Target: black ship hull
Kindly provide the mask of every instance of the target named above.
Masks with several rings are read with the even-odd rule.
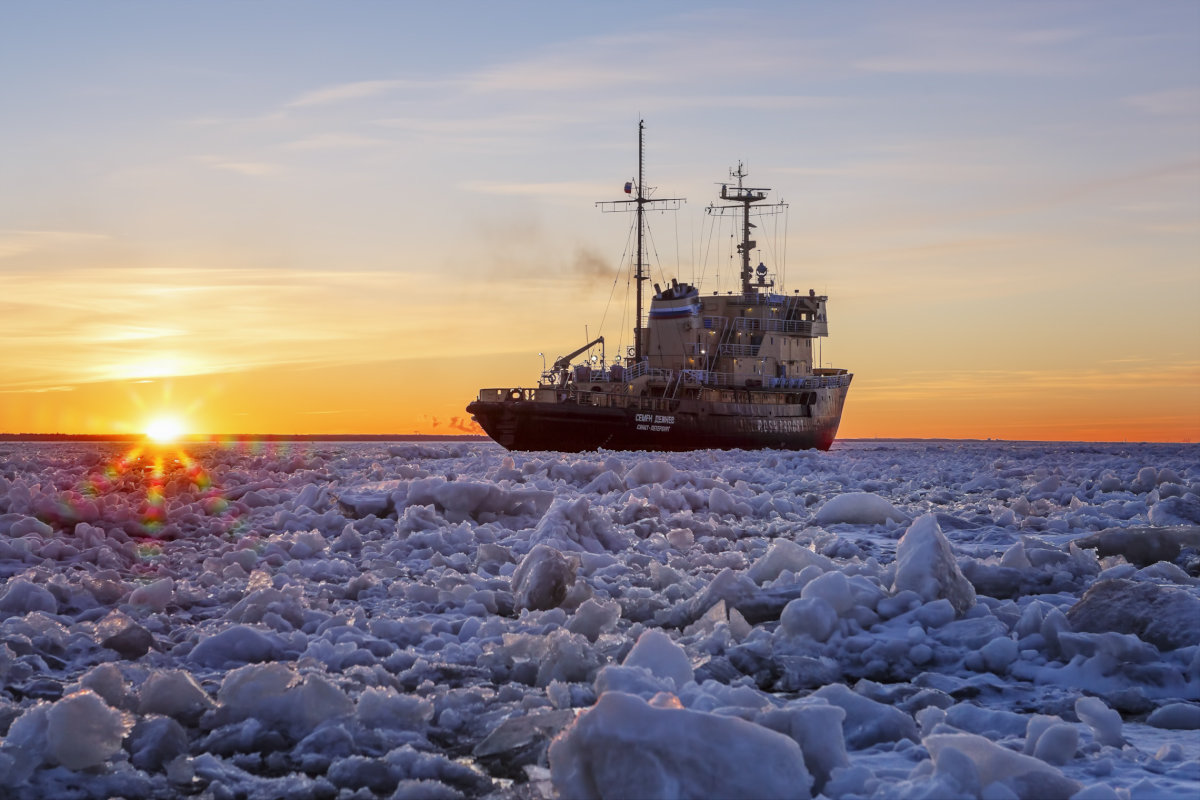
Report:
[[[487,434],[507,449],[522,451],[541,450],[577,452],[599,449],[653,451],[684,451],[702,449],[829,449],[835,439],[848,386],[817,389],[801,413],[776,404],[742,403],[737,409],[715,410],[703,403],[685,401],[640,405],[635,402],[626,407],[604,407],[587,403],[534,400],[517,389],[498,400],[477,400],[466,407]]]

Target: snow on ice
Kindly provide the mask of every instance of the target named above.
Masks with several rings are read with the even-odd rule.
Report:
[[[1200,448],[1193,445],[841,442],[831,452],[507,453],[490,443],[205,445],[142,453],[112,444],[0,444],[0,787],[5,797],[26,798],[617,798],[633,797],[858,798],[1193,798],[1200,795]]]

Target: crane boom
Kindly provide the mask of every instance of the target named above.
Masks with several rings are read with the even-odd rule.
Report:
[[[604,344],[604,337],[600,336],[574,351],[556,360],[553,366],[553,370],[559,370],[567,368],[573,358],[586,351],[597,344]]]

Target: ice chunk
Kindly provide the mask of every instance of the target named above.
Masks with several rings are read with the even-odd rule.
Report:
[[[825,600],[840,617],[855,607],[856,603],[849,580],[843,572],[836,570],[832,570],[810,581],[802,588],[801,598],[820,598]]]
[[[552,631],[545,639],[545,653],[539,658],[535,682],[537,686],[544,687],[555,681],[576,683],[591,680],[600,665],[599,658],[585,637],[560,628]]]
[[[1074,758],[1078,743],[1078,729],[1073,725],[1064,722],[1061,718],[1051,715],[1036,715],[1028,721],[1022,752],[1058,766],[1064,765]]]
[[[576,715],[572,709],[556,710],[510,717],[503,721],[475,746],[473,752],[476,757],[486,757],[507,754],[526,748],[538,741],[553,737],[575,719]]]
[[[165,577],[135,589],[129,596],[128,601],[130,605],[147,609],[158,612],[164,611],[169,603],[173,600],[175,587],[173,578]]]
[[[617,552],[625,549],[628,544],[626,534],[615,529],[609,516],[593,508],[587,497],[568,498],[556,496],[530,537],[531,542],[549,544],[561,550],[595,553]]]
[[[595,642],[601,634],[614,628],[620,616],[621,611],[619,603],[614,601],[604,602],[589,598],[578,608],[568,624],[568,631],[586,636],[590,641]]]
[[[333,785],[342,788],[342,794],[348,794],[350,790],[359,790],[354,793],[359,796],[367,792],[372,797],[383,795],[391,796],[398,783],[398,779],[393,775],[384,761],[359,755],[354,755],[334,760],[326,772],[326,777]]]
[[[1131,490],[1136,493],[1146,493],[1154,489],[1157,484],[1157,477],[1158,473],[1156,469],[1150,466],[1141,468],[1130,486]]]
[[[190,654],[191,661],[202,666],[213,667],[225,667],[247,663],[269,661],[277,657],[282,651],[282,645],[277,636],[256,629],[248,625],[236,625],[204,639],[193,648]]]
[[[1200,598],[1181,588],[1158,586],[1152,583],[1119,579],[1103,579],[1094,583],[1074,606],[1069,609],[1066,616],[1074,630],[1094,633],[1115,632],[1135,635],[1163,650],[1168,650],[1200,644]]]
[[[749,504],[737,501],[728,491],[718,486],[711,490],[708,501],[709,508],[714,514],[721,515],[748,516],[752,514],[753,510]]]
[[[841,523],[868,525],[883,524],[889,521],[905,522],[909,517],[897,509],[883,497],[869,492],[851,492],[835,496],[825,502],[817,512],[815,520],[818,525]]]
[[[1079,697],[1075,703],[1075,710],[1080,719],[1091,728],[1096,741],[1103,745],[1115,747],[1120,747],[1125,743],[1122,734],[1122,720],[1120,714],[1106,705],[1103,701],[1096,697]]]
[[[1101,557],[1122,555],[1131,563],[1140,566],[1148,566],[1161,561],[1173,562],[1178,558],[1183,547],[1200,547],[1200,527],[1193,525],[1180,525],[1169,527],[1154,527],[1134,526],[1123,528],[1108,528],[1073,541],[1077,546],[1096,550]]]
[[[990,796],[986,790],[989,785],[1000,782],[1018,797],[1033,800],[1067,800],[1081,787],[1078,783],[1064,776],[1059,770],[1039,759],[1013,752],[979,735],[967,733],[955,734],[934,734],[926,737],[922,742],[931,755],[936,767],[945,756],[959,761],[959,755],[950,755],[954,751],[969,758],[977,769],[984,796]]]
[[[1174,496],[1165,498],[1154,504],[1151,508],[1149,514],[1149,520],[1153,525],[1170,526],[1176,525],[1191,526],[1200,525],[1200,500],[1194,495],[1180,497]]]
[[[67,687],[67,691],[71,692],[83,689],[89,689],[95,692],[109,705],[115,708],[127,709],[131,710],[130,697],[127,683],[119,668],[113,662],[95,666],[82,676],[78,683]]]
[[[758,585],[776,579],[786,569],[798,574],[807,566],[814,564],[827,571],[833,568],[832,561],[826,557],[818,554],[810,548],[804,547],[789,539],[775,539],[767,550],[750,568],[746,575]]]
[[[1006,637],[1001,637],[992,640],[983,646],[979,651],[988,670],[997,674],[1002,674],[1017,660],[1019,653],[1018,643],[1013,639]]]
[[[784,708],[770,708],[753,721],[789,736],[799,744],[803,753],[806,767],[814,779],[813,790],[819,794],[835,770],[849,765],[844,738],[841,734],[842,723],[846,712],[840,707],[823,703],[802,701],[790,704]]]
[[[154,645],[153,636],[143,627],[121,612],[114,610],[96,625],[95,634],[100,645],[116,652],[124,659],[136,659],[146,654]]]
[[[0,611],[12,615],[22,615],[33,612],[40,611],[53,614],[58,612],[58,603],[53,594],[43,586],[34,583],[22,577],[9,580],[4,592],[0,597]]]
[[[863,749],[879,742],[895,742],[905,738],[916,742],[918,738],[916,724],[912,717],[897,708],[883,704],[854,692],[842,684],[829,684],[813,693],[812,697],[821,699],[844,710],[847,714],[843,725],[847,745],[853,749]]]
[[[290,556],[296,559],[309,559],[326,549],[328,542],[319,530],[308,530],[295,533],[290,544],[287,549]]]
[[[950,794],[961,797],[978,797],[981,793],[981,782],[979,770],[974,761],[961,750],[951,747],[943,750],[935,760],[934,778],[941,784],[949,783],[948,788],[954,789]],[[942,793],[939,789],[938,794]]]
[[[313,673],[300,677],[286,664],[248,664],[227,673],[216,696],[221,706],[217,712],[221,720],[240,720],[251,719],[265,725],[279,727],[297,738],[307,735],[319,724],[352,714],[355,710],[354,704],[345,693],[319,674]]]
[[[143,714],[160,714],[186,722],[193,722],[215,705],[191,674],[182,670],[164,670],[151,673],[138,691],[139,700],[138,711]]]
[[[150,771],[160,771],[169,762],[188,753],[188,738],[186,730],[174,719],[153,714],[141,718],[133,727],[128,738],[128,748],[130,752],[132,764],[139,769]]]
[[[893,592],[912,590],[928,602],[945,598],[960,616],[975,604],[976,598],[974,587],[963,575],[957,564],[951,547],[941,530],[934,515],[928,513],[914,521],[897,544],[896,569]]]
[[[700,618],[719,602],[724,601],[726,608],[742,607],[744,615],[748,618],[752,617],[745,605],[749,601],[760,597],[760,589],[744,574],[725,567],[712,580],[704,590],[695,595],[690,600],[673,608],[672,623],[682,627]]]
[[[238,719],[267,716],[279,697],[296,684],[298,677],[287,665],[276,663],[261,665],[247,665],[233,670],[226,675],[216,697],[223,707],[229,710],[232,717]]]
[[[819,642],[824,642],[837,630],[838,620],[838,613],[823,597],[808,597],[794,599],[786,605],[780,617],[780,624],[783,630],[793,636],[807,635]]]
[[[693,679],[693,671],[690,660],[685,651],[664,632],[656,628],[644,631],[623,661],[623,666],[645,668],[654,675],[674,681],[677,692]]]
[[[1039,736],[1033,752],[1034,756],[1052,765],[1061,766],[1066,764],[1074,759],[1078,743],[1078,731],[1075,726],[1060,722],[1050,726]]]
[[[1062,722],[1061,718],[1055,715],[1036,714],[1029,718],[1026,728],[1025,739],[1022,752],[1028,755],[1033,755],[1038,738],[1053,725]]]
[[[1177,702],[1165,705],[1152,712],[1147,720],[1147,724],[1158,728],[1176,730],[1200,730],[1200,705],[1189,703]]]
[[[660,460],[651,460],[637,463],[626,472],[624,480],[625,487],[630,489],[649,484],[660,484],[668,482],[674,477],[676,470],[670,463]]]
[[[408,481],[390,480],[364,484],[346,488],[338,492],[335,499],[345,511],[360,518],[372,514],[380,516],[396,512],[407,495]]]
[[[1008,567],[1016,569],[1030,569],[1032,565],[1026,553],[1023,541],[1018,541],[1005,551],[1000,560],[1000,565],[1004,567]]]
[[[541,543],[534,546],[521,562],[513,573],[511,581],[515,609],[542,610],[554,608],[562,604],[570,587],[575,583],[578,560],[568,557],[552,546]]]
[[[401,694],[389,687],[367,687],[358,698],[355,715],[362,724],[369,728],[422,729],[434,716],[434,706],[430,700],[413,695]]]
[[[623,665],[607,664],[597,672],[593,687],[598,696],[608,692],[621,692],[635,695],[648,699],[661,692],[676,690],[673,679],[656,675],[643,667],[627,667]]]
[[[1071,800],[1122,800],[1123,796],[1118,794],[1115,788],[1106,783],[1097,783],[1083,788],[1075,794],[1071,796]]]
[[[800,748],[792,738],[738,718],[674,707],[655,707],[635,696],[609,691],[550,744],[549,759],[554,788],[562,796],[587,800],[611,797],[644,797],[809,798],[812,782]]]
[[[1029,723],[1024,715],[1000,709],[984,708],[965,701],[947,709],[945,723],[961,730],[997,738],[1021,735],[1027,733]]]
[[[133,715],[109,707],[100,696],[88,689],[71,694],[53,703],[46,712],[46,752],[47,760],[73,770],[84,769],[101,765],[120,750],[122,742],[133,726]]]

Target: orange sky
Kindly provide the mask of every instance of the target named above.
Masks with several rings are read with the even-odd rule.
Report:
[[[777,248],[757,252],[783,280],[781,288],[829,294],[830,337],[821,344],[824,362],[854,371],[841,436],[1173,441],[1200,441],[1200,4],[866,4],[761,3],[749,29],[726,3],[613,4],[595,8],[371,6],[371,14],[345,15],[320,5],[265,3],[228,25],[237,4],[168,4],[147,8],[79,6],[66,18],[47,5],[17,0],[0,36],[0,73],[20,77],[0,91],[0,432],[139,433],[157,416],[175,416],[190,433],[458,433],[470,427],[464,408],[482,386],[532,385],[543,364],[603,332],[612,358],[630,340],[628,219],[595,210],[594,201],[617,198],[636,166],[636,120],[647,118],[648,183],[687,202],[675,216],[651,215],[653,280],[677,277],[724,290],[731,275],[706,237],[703,209],[737,160],[791,208]],[[733,50],[758,58],[714,59]]]

